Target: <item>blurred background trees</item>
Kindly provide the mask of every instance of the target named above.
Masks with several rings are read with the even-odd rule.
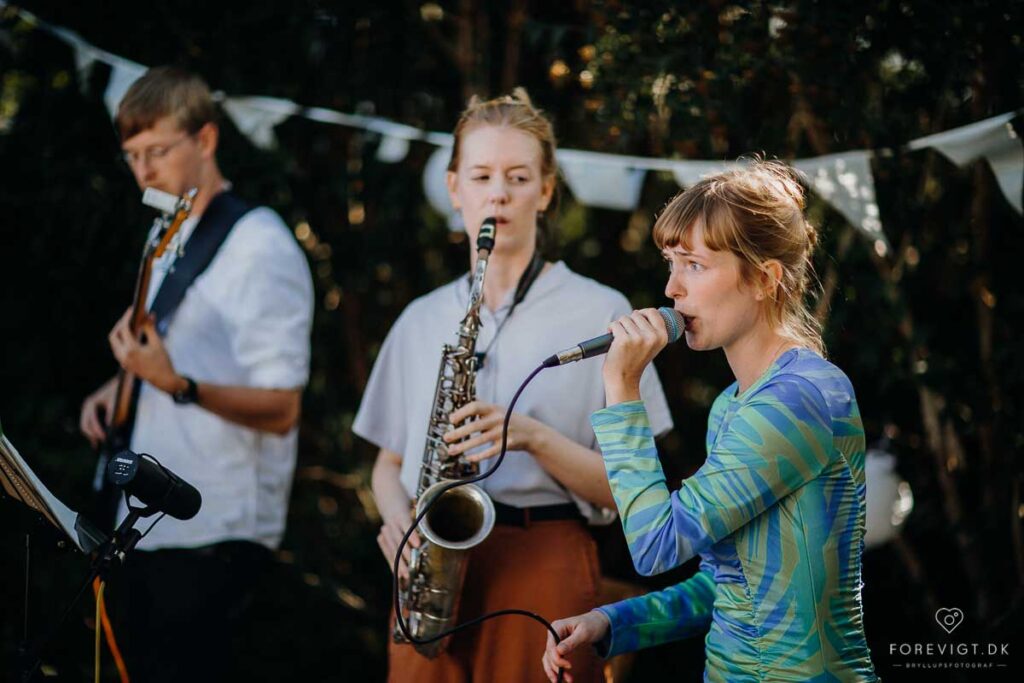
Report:
[[[220,5],[192,0],[144,5],[117,0],[98,6],[34,0],[23,7],[104,49],[145,65],[173,63],[196,70],[226,94],[280,96],[304,105],[378,115],[430,130],[449,131],[470,94],[495,95],[522,84],[553,119],[561,147],[654,156],[728,159],[754,152],[791,159],[854,149],[876,149],[873,171],[883,225],[893,250],[882,257],[829,206],[811,195],[809,213],[824,235],[817,263],[829,354],[854,380],[870,440],[896,454],[899,473],[913,488],[917,505],[899,540],[865,554],[866,629],[879,672],[900,679],[888,643],[928,639],[937,607],[960,606],[975,642],[1019,640],[1024,557],[1021,453],[1024,448],[1023,290],[1018,281],[1024,225],[1004,199],[984,162],[961,171],[933,151],[909,152],[905,141],[1022,107],[1022,2],[851,2],[705,3],[524,0],[372,3],[331,0]],[[349,431],[375,353],[393,320],[411,299],[457,276],[466,267],[465,240],[424,202],[421,171],[433,147],[416,143],[400,165],[376,161],[380,138],[372,133],[293,118],[277,127],[278,148],[259,151],[225,119],[221,164],[244,196],[274,206],[291,226],[309,256],[317,289],[312,376],[304,400],[300,455],[285,543],[237,651],[257,680],[371,680],[383,677],[390,575],[374,541],[378,522],[367,482],[373,451]],[[127,304],[149,213],[141,204],[101,98],[109,73],[102,64],[80,75],[69,47],[7,9],[0,9],[0,265],[3,337],[1,414],[4,430],[57,493],[77,509],[86,499],[94,459],[76,427],[81,399],[116,369],[105,342],[108,329]],[[622,290],[637,307],[661,304],[665,273],[649,236],[654,214],[679,189],[671,177],[651,173],[638,211],[628,213],[582,207],[562,188],[557,250],[572,268]],[[665,445],[665,466],[676,480],[699,467],[709,402],[730,379],[722,356],[675,351],[657,359],[678,427]],[[10,503],[2,503],[0,651],[6,669],[21,633],[24,520]],[[57,551],[40,533],[33,552],[30,628],[36,632],[55,617],[85,568],[85,558]],[[639,654],[629,680],[700,675],[703,646],[697,640]],[[49,658],[68,681],[85,676],[92,656],[83,608],[62,632]],[[688,575],[694,566],[645,582],[633,575],[617,526],[599,532],[607,576],[651,589]]]

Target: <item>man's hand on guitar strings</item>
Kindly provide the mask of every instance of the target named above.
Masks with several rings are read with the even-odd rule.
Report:
[[[165,392],[170,393],[180,388],[180,379],[151,318],[147,318],[143,323],[137,336],[132,334],[130,327],[131,311],[130,307],[110,332],[108,339],[115,358],[123,369]]]

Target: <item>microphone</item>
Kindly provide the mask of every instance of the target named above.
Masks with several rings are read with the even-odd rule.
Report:
[[[108,464],[106,476],[109,482],[123,489],[149,507],[180,520],[188,520],[195,516],[200,509],[202,502],[201,496],[198,490],[155,460],[152,455],[135,453],[125,449],[116,455]]]
[[[609,333],[587,340],[551,356],[544,360],[543,367],[548,368],[566,364],[606,353],[609,349],[613,340],[613,335]],[[682,315],[674,309],[669,307],[662,307],[657,310],[664,321],[668,334],[668,342],[672,343],[681,338],[685,327],[685,322]]]

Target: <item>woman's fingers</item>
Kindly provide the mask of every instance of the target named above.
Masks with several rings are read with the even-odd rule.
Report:
[[[406,529],[399,524],[390,521],[382,526],[377,538],[378,544],[389,565],[393,568],[396,553],[400,545]],[[421,546],[420,536],[414,531],[410,536],[409,541],[403,549],[402,558],[399,564],[399,577],[408,579],[408,566],[411,560],[412,549]]]
[[[648,345],[660,342],[667,342],[667,332],[660,314],[656,309],[643,309],[634,311],[629,316],[624,316],[616,322],[621,330],[626,342]]]
[[[462,451],[466,451],[468,447],[472,447],[480,444],[479,435],[484,432],[496,429],[501,429],[502,419],[493,417],[487,417],[476,420],[444,434],[444,440],[448,443],[460,446]],[[471,440],[475,442],[471,446],[466,446]]]
[[[542,666],[547,677],[553,683],[556,679],[556,673],[555,668],[552,662],[553,657],[552,654],[555,644],[553,636],[548,632],[544,653],[541,658]]]
[[[571,663],[558,653],[555,641],[549,631],[544,654],[542,657],[542,664],[546,674],[551,681],[557,680],[557,673],[559,668],[566,670],[564,676],[566,681],[571,681],[571,676],[567,673],[571,667]],[[562,630],[557,627],[558,622],[552,625],[562,636]]]
[[[466,459],[470,462],[480,462],[487,459],[495,457],[499,454],[501,450],[500,441],[489,448],[485,450],[467,457]]]
[[[635,311],[632,315],[637,324],[639,329],[642,329],[649,338],[661,344],[667,344],[668,340],[668,331],[664,319],[658,309],[650,308]]]
[[[444,440],[449,443],[460,440],[475,433],[502,423],[504,418],[504,411],[498,410],[489,410],[482,413],[468,413],[467,417],[477,414],[477,419],[465,423],[448,431],[444,436]],[[460,419],[456,417],[463,409],[453,412],[449,417],[452,424],[457,424],[466,418]]]
[[[448,449],[449,455],[457,455],[465,452],[483,444],[488,443],[501,438],[501,429],[499,425],[480,432],[463,441],[456,443],[451,443]]]
[[[504,409],[496,405],[477,400],[474,400],[460,407],[449,415],[449,419],[453,425],[457,425],[469,418],[475,416],[482,419],[495,413],[503,414]]]

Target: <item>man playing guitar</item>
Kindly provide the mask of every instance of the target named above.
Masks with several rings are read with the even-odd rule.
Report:
[[[189,217],[179,227],[181,250],[172,248],[152,263],[151,286],[142,295],[146,310],[156,310],[175,269],[189,272],[184,263],[204,238],[209,257],[169,310],[133,322],[130,308],[109,333],[110,347],[123,372],[140,380],[127,442],[134,452],[151,454],[202,492],[203,506],[196,518],[185,522],[165,517],[140,543],[111,597],[118,634],[133,681],[225,680],[233,617],[245,602],[257,575],[281,540],[297,451],[297,432],[302,388],[308,380],[313,297],[307,260],[279,216],[267,207],[251,208],[230,191],[216,160],[219,131],[210,90],[199,77],[174,68],[152,68],[127,91],[115,118],[124,157],[141,189],[154,188],[179,197],[197,188]],[[80,429],[95,446],[108,439],[107,416],[113,415],[119,384],[133,386],[114,377],[83,401]],[[126,514],[123,501],[117,518]]]

